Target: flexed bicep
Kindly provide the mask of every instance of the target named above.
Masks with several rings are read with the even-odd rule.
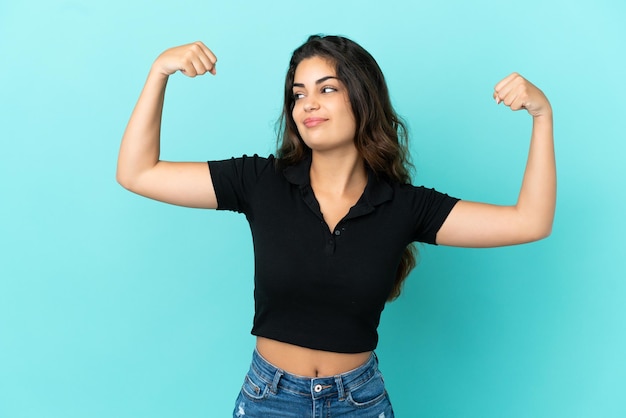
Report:
[[[514,206],[502,206],[484,203],[465,201],[459,201],[452,210],[438,232],[436,240],[437,244],[450,246],[479,248],[504,246],[527,243],[541,239],[547,236],[545,232],[535,226],[531,218],[525,216]]]
[[[160,142],[161,120],[166,86],[168,77],[178,71],[190,77],[199,76],[208,73],[215,75],[216,56],[201,41],[168,49],[158,56],[152,66],[146,82],[125,130],[119,152],[116,177],[118,182],[127,189],[146,197],[173,204],[192,207],[217,208],[217,203],[208,165],[203,162],[170,162],[160,160]]]
[[[510,245],[535,241],[546,237],[551,234],[556,202],[556,167],[553,136],[552,107],[542,91],[517,73],[512,73],[496,84],[493,95],[497,104],[502,103],[514,110],[526,109],[533,118],[533,126],[528,157],[522,184],[516,205],[504,206],[463,201],[458,203],[449,215],[437,234],[437,244],[470,247],[486,247]],[[502,134],[505,138],[509,132],[503,131]]]
[[[217,200],[209,167],[206,162],[176,162],[160,161],[153,168],[142,173],[133,184],[124,185],[127,189],[145,197],[171,204],[188,207],[212,209],[217,209]]]

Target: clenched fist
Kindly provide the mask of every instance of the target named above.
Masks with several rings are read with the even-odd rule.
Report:
[[[166,76],[168,76],[178,71],[190,77],[194,77],[209,72],[214,75],[216,74],[216,66],[217,58],[208,47],[199,41],[192,43],[175,47],[166,50],[156,59],[153,65],[153,70],[157,71]]]
[[[551,107],[549,101],[542,91],[517,73],[513,73],[502,80],[495,86],[493,96],[498,104],[502,102],[515,111],[522,109],[526,109],[530,115],[534,117],[551,114]]]

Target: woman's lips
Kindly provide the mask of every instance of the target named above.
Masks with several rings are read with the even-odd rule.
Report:
[[[313,117],[312,118],[308,118],[304,120],[304,125],[308,128],[314,127],[326,121],[328,119],[323,118]]]

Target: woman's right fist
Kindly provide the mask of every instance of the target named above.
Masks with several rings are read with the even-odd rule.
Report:
[[[193,43],[175,47],[166,50],[156,59],[153,65],[153,69],[164,75],[168,76],[178,71],[190,77],[194,77],[209,72],[215,76],[216,70],[215,65],[218,59],[208,47],[199,41]]]

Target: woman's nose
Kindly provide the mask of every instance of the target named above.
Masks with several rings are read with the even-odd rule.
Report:
[[[310,96],[304,99],[305,101],[304,106],[304,110],[308,112],[315,110],[319,108],[319,104],[315,98]]]

